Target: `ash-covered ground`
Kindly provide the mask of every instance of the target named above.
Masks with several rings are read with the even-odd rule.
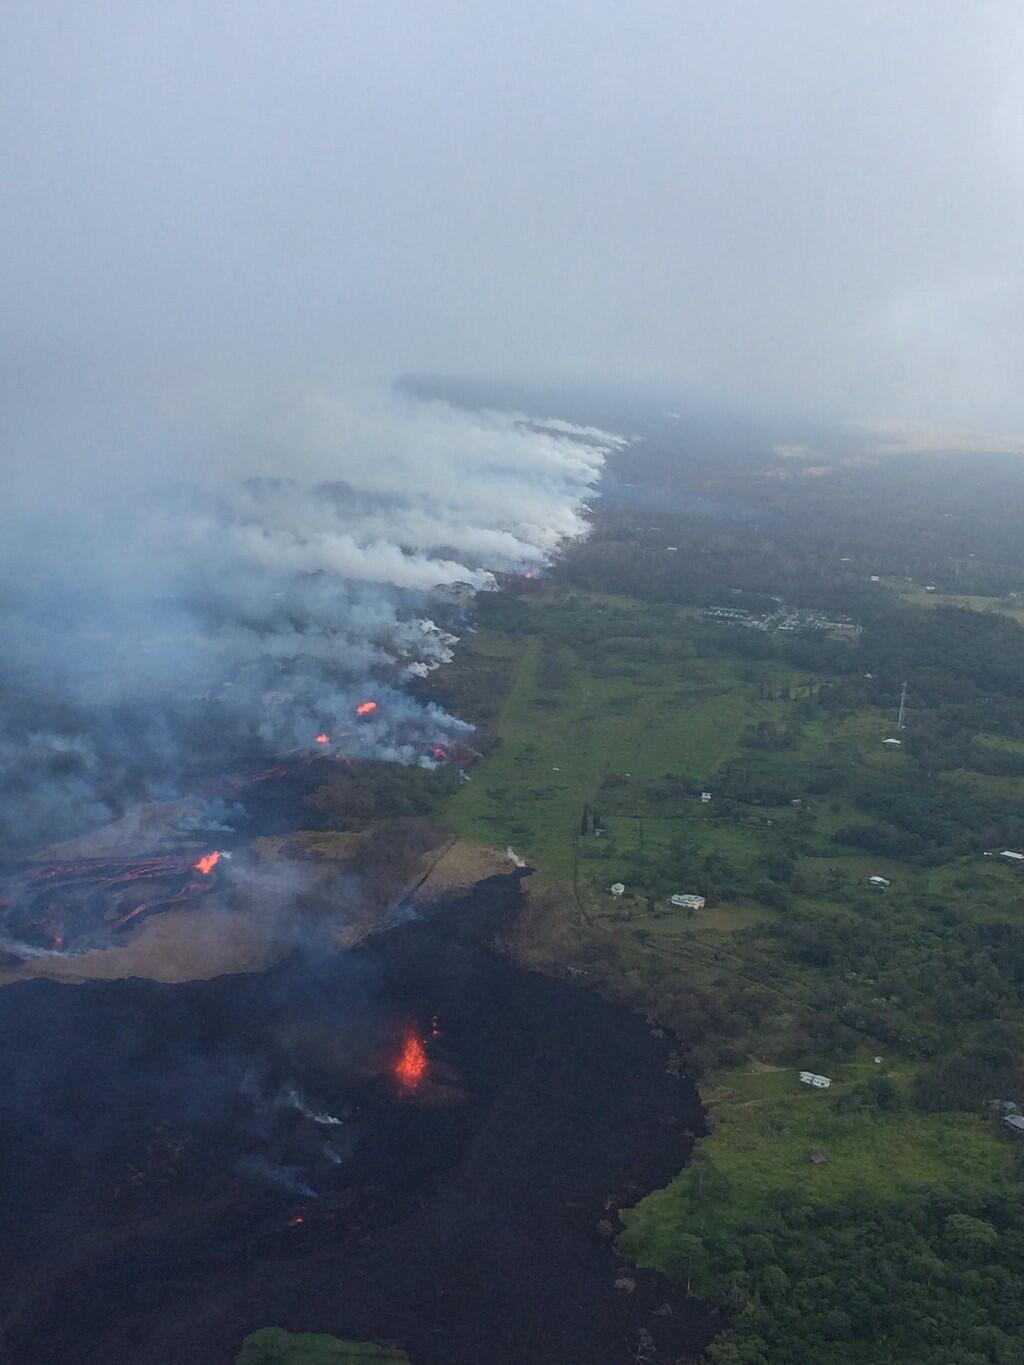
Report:
[[[518,876],[494,877],[429,919],[413,920],[346,954],[306,950],[270,972],[170,986],[133,980],[67,986],[32,980],[0,991],[2,1219],[0,1249],[7,1274],[0,1303],[0,1355],[12,1365],[47,1365],[64,1358],[86,1365],[164,1365],[169,1360],[215,1365],[231,1361],[246,1333],[265,1324],[401,1343],[418,1365],[617,1364],[642,1347],[657,1362],[691,1358],[712,1333],[709,1317],[667,1282],[618,1261],[608,1235],[618,1207],[670,1178],[684,1162],[703,1119],[694,1087],[676,1074],[672,1040],[653,1036],[645,1021],[574,986],[513,967],[484,946],[491,928],[519,902]]]

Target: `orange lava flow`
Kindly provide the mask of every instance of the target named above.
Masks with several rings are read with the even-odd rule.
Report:
[[[220,851],[214,851],[200,858],[193,866],[197,870],[203,875],[208,875],[220,860],[221,856]]]
[[[399,1083],[410,1090],[417,1087],[425,1077],[428,1063],[426,1053],[420,1039],[413,1034],[409,1034],[405,1041],[402,1053],[394,1068],[394,1074]]]
[[[377,710],[378,703],[374,701],[366,701],[356,706],[356,715],[363,716],[372,714]]]
[[[315,742],[320,745],[326,745],[330,743],[330,736],[322,731],[315,738]]]

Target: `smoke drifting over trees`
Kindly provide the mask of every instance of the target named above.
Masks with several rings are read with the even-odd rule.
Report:
[[[616,437],[559,423],[543,425],[513,414],[472,414],[378,390],[311,401],[259,446],[173,463],[150,445],[94,464],[94,490],[67,497],[48,482],[33,505],[20,482],[18,530],[5,541],[0,625],[5,643],[2,673],[10,703],[0,749],[7,799],[0,814],[5,844],[29,844],[116,815],[127,797],[167,797],[214,759],[315,747],[317,734],[329,736],[333,752],[430,766],[430,747],[467,737],[465,722],[406,694],[402,682],[446,660],[473,591],[493,587],[495,571],[522,572],[543,566],[561,543],[585,532],[584,502]],[[370,695],[377,707],[357,710]]]

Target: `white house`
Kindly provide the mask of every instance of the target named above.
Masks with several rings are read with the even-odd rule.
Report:
[[[670,903],[674,906],[680,908],[685,908],[691,910],[699,910],[705,907],[706,902],[704,897],[696,894],[675,894],[670,897]]]
[[[800,1071],[799,1078],[802,1083],[817,1088],[828,1088],[831,1084],[830,1078],[814,1073],[807,1071]]]
[[[877,889],[887,889],[891,884],[891,880],[879,875],[871,875],[866,879],[869,885]]]
[[[701,791],[700,796],[701,802],[705,804],[710,803],[712,799],[712,793],[709,791]]]
[[[624,884],[620,882],[616,882],[611,885],[609,889],[611,895],[618,897],[621,897],[624,893],[626,888]]]
[[[884,745],[892,748],[897,747],[902,747],[902,741],[894,737],[890,737],[883,740]]]
[[[1008,850],[1004,850],[999,853],[999,857],[1011,863],[1019,865],[1024,863],[1024,853]]]
[[[1004,1124],[1019,1136],[1024,1136],[1024,1116],[1017,1114],[1006,1114],[1002,1120]]]

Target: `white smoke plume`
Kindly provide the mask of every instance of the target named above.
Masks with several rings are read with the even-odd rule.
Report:
[[[6,648],[0,668],[8,702],[0,731],[0,779],[9,798],[0,805],[0,848],[57,836],[119,814],[127,798],[174,797],[218,750],[255,755],[313,748],[319,733],[350,755],[431,765],[431,748],[467,738],[465,723],[408,695],[402,684],[449,660],[469,598],[495,585],[495,573],[535,571],[587,529],[586,500],[618,438],[595,429],[495,412],[474,413],[379,390],[324,396],[263,409],[258,422],[193,419],[194,432],[175,427],[173,457],[164,431],[139,427],[136,450],[110,437],[109,445],[76,452],[72,440],[39,452],[56,473],[33,497],[24,466],[12,471],[1,556],[0,621]],[[368,697],[378,702],[372,714],[355,715]]]

